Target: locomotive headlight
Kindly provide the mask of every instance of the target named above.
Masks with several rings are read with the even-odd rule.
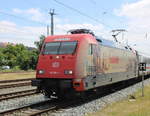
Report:
[[[73,74],[73,71],[71,70],[66,70],[65,69],[64,74],[71,74],[69,75]]]
[[[68,73],[70,74],[73,74],[73,71],[71,70],[70,69]]]
[[[38,74],[44,74],[45,71],[43,70],[38,70]]]

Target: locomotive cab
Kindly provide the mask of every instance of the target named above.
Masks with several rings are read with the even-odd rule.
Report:
[[[77,52],[77,48],[78,42],[76,41],[58,41],[54,42],[45,42],[45,43],[41,52],[41,54],[39,57],[39,61],[37,67],[36,79],[40,80],[39,89],[43,90],[46,95],[51,95],[54,93],[52,92],[59,93],[65,90],[72,88],[72,79],[74,78],[75,72],[75,63]]]
[[[37,68],[37,77],[40,78],[68,78],[68,79],[73,77],[74,71],[74,61],[76,57],[77,41],[57,41],[55,42],[47,42],[45,43],[41,52],[41,55],[39,56],[39,60]]]

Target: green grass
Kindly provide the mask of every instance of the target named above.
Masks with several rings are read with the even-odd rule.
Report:
[[[141,97],[141,90],[139,90],[134,94],[132,95],[136,98],[135,101],[131,101],[129,98],[119,102],[111,104],[112,105],[109,105],[103,109],[95,113],[85,115],[88,116],[150,116],[150,85],[146,87],[145,87],[144,91],[145,95],[144,97]]]

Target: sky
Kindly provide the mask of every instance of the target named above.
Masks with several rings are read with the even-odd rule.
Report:
[[[0,7],[0,42],[4,42],[21,43],[25,44],[27,46],[35,47],[34,42],[39,40],[39,36],[42,34],[47,35],[47,25],[50,25],[50,14],[49,16],[50,9],[55,9],[54,22],[54,35],[62,34],[66,34],[68,30],[72,29],[83,28],[91,29],[97,35],[109,40],[114,40],[111,35],[112,35],[112,30],[117,29],[125,29],[125,32],[117,36],[119,41],[125,44],[129,45],[135,49],[147,55],[150,55],[150,13],[150,0],[1,0]]]

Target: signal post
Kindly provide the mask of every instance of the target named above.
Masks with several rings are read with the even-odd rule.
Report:
[[[142,71],[142,97],[144,97],[144,78],[145,72],[143,71],[146,71],[146,63],[143,62],[139,64],[139,71]]]

